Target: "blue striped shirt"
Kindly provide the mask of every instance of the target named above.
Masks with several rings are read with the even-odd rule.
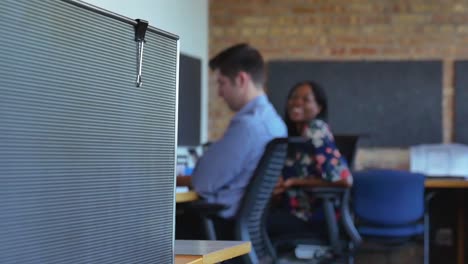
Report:
[[[287,131],[286,126],[265,95],[261,95],[252,100],[241,109],[232,119],[225,133],[221,139],[211,145],[198,162],[192,176],[192,183],[195,191],[210,203],[217,203],[227,205],[229,208],[221,212],[220,217],[227,218],[234,217],[238,210],[241,199],[253,173],[264,151],[266,144],[275,137],[287,137]]]

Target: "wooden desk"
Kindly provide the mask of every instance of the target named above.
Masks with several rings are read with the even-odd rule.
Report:
[[[457,226],[458,230],[457,243],[457,264],[465,264],[465,237],[465,226],[464,205],[463,207],[464,199],[464,194],[463,189],[468,189],[468,180],[458,179],[449,179],[451,178],[443,179],[438,178],[436,179],[431,179],[429,176],[425,181],[425,185],[426,189],[434,190],[439,189],[457,189],[458,194],[458,198],[457,205],[458,203],[457,216]]]
[[[425,187],[428,188],[455,188],[459,189],[468,188],[468,180],[456,179],[441,179],[439,178],[435,179],[431,179],[429,178],[425,180]]]
[[[184,263],[185,264],[213,264],[246,254],[248,254],[251,250],[251,243],[244,241],[219,241],[197,240],[175,240],[175,263],[180,264]]]
[[[201,256],[182,255],[181,255],[176,255],[174,259],[174,264],[203,264],[203,257]]]
[[[199,198],[197,193],[193,191],[189,191],[187,192],[177,192],[176,195],[176,203],[188,202],[198,200]]]

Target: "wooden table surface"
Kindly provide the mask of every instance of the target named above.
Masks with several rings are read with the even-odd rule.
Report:
[[[451,178],[443,179],[440,178],[432,179],[428,176],[425,181],[425,187],[428,188],[468,188],[468,180],[461,179],[455,178],[456,179]]]
[[[203,257],[201,256],[183,255],[176,255],[174,260],[174,264],[203,264]]]
[[[186,192],[176,192],[176,203],[188,202],[198,200],[199,198],[198,194],[194,191],[190,191]]]
[[[188,263],[192,264],[196,263],[211,264],[216,263],[249,253],[251,250],[251,243],[247,241],[220,241],[198,240],[175,240],[175,247],[174,251],[176,256],[175,259],[177,264]]]

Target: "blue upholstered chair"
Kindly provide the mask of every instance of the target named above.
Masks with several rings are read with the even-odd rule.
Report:
[[[428,264],[428,217],[425,217],[425,200],[424,193],[425,189],[424,185],[425,177],[423,174],[392,170],[368,170],[354,173],[353,194],[353,209],[356,219],[358,231],[365,240],[367,239],[385,246],[392,246],[399,245],[413,238],[424,235],[424,263]]]

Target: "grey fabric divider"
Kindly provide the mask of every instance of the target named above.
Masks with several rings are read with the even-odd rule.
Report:
[[[405,147],[425,143],[442,143],[442,61],[315,61],[270,61],[268,65],[268,95],[279,113],[283,114],[288,91],[296,83],[303,80],[311,80],[320,84],[327,94],[329,104],[328,121],[334,134],[351,135],[361,135],[358,146],[367,147]]]
[[[6,0],[0,9],[0,33],[2,40],[0,53],[0,263],[173,263],[174,174],[175,160],[178,40],[153,31],[147,32],[143,63],[143,88],[135,87],[137,46],[134,40],[134,25],[64,1],[46,1]]]

